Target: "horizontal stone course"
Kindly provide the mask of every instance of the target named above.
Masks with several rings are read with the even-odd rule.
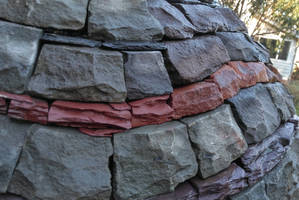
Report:
[[[0,114],[7,114],[7,108],[8,110],[7,104],[4,98],[0,98]]]

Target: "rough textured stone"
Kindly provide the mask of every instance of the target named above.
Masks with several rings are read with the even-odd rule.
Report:
[[[60,101],[55,101],[51,106],[49,113],[49,122],[54,123],[61,125],[67,126],[88,128],[99,129],[122,129],[122,130],[131,128],[131,120],[132,116],[130,111],[126,110],[121,111],[113,109],[112,107],[107,104],[101,104],[83,103]]]
[[[132,127],[136,127],[153,124],[160,124],[169,121],[173,119],[173,109],[167,104],[168,98],[169,100],[169,95],[163,95],[165,96],[155,97],[151,97],[140,100],[134,101],[129,103],[132,108]]]
[[[0,98],[0,114],[6,114],[8,109],[7,106],[6,102],[4,98]]]
[[[2,18],[14,22],[24,24],[40,27],[47,28],[63,29],[78,30],[84,28],[87,12],[87,8],[88,0],[83,0],[79,1],[73,0],[50,0],[52,1],[44,0],[35,1],[33,0],[26,1],[12,0],[2,0],[0,3],[0,11],[1,9],[0,18]]]
[[[269,80],[267,72],[266,68],[267,69],[266,65],[260,62],[247,62],[246,64],[248,68],[252,70],[255,74],[256,82],[262,82],[266,83],[270,81]]]
[[[280,74],[277,74],[273,71],[267,66],[266,68],[267,74],[269,81],[270,82],[272,83],[277,82],[282,82],[282,78]]]
[[[124,132],[125,129],[117,128],[106,128],[98,129],[82,128],[83,127],[79,128],[79,131],[85,134],[92,136],[97,136],[110,137],[114,136],[112,135],[116,133]]]
[[[162,27],[158,21],[149,13],[146,0],[137,0],[139,1],[131,0],[91,0],[89,6],[89,10],[90,14],[88,22],[88,32],[91,37],[102,40],[126,40],[137,41],[158,40],[162,38],[164,33]]]
[[[235,15],[231,9],[219,7],[215,8],[211,8],[210,6],[202,5],[179,4],[175,4],[186,16],[197,29],[198,32],[203,33],[208,33],[220,31],[227,31],[232,32],[243,31],[247,31],[247,29],[244,23]]]
[[[14,195],[8,194],[0,194],[0,199],[3,200],[26,200],[24,198]]]
[[[249,147],[247,152],[242,156],[241,161],[245,169],[248,173],[248,183],[251,185],[255,184],[258,180],[273,169],[280,161],[283,157],[286,151],[286,146],[290,145],[294,130],[294,124],[290,123],[286,123],[278,129],[272,135],[265,139],[260,143]]]
[[[188,131],[192,144],[195,153],[199,164],[199,172],[202,178],[206,178],[210,176],[214,175],[230,166],[232,161],[233,161],[240,157],[247,149],[247,144],[242,134],[241,130],[238,126],[233,116],[231,109],[229,105],[223,105],[218,108],[212,111],[197,116],[181,119],[187,125]]]
[[[215,108],[223,103],[223,98],[221,93],[215,83],[205,82],[201,82],[179,88],[173,90],[175,91],[171,95],[170,104],[174,111],[174,118],[178,119],[182,117],[197,114],[211,110],[215,109]]]
[[[260,182],[256,184],[250,188],[240,193],[230,197],[229,199],[232,200],[273,200],[269,198],[266,193],[265,189],[265,185],[264,181],[260,181]]]
[[[161,50],[159,51],[165,50],[168,48],[162,43],[151,41],[152,42],[147,42],[137,41],[139,42],[133,41],[116,41],[114,42],[105,42],[101,45],[105,48],[108,49],[124,51],[156,51]]]
[[[91,47],[99,47],[101,46],[101,42],[78,37],[72,37],[60,35],[54,34],[46,33],[42,36],[41,40],[48,43],[50,42],[51,43],[63,44],[70,45],[82,46]]]
[[[0,115],[0,193],[6,193],[9,183],[18,160],[25,140],[27,129],[29,129],[30,125],[12,120],[5,116]],[[0,198],[1,200],[1,195]]]
[[[218,37],[214,36],[202,36],[195,39],[190,40],[178,41],[166,42],[167,49],[166,56],[166,66],[173,84],[176,85],[181,85],[200,81],[209,76],[222,66],[222,64],[230,60],[228,53],[226,49],[221,41]]]
[[[262,140],[266,137],[270,135],[277,129],[280,124],[281,120],[278,112],[272,101],[271,97],[266,88],[263,84],[258,84],[252,87],[240,90],[240,91],[237,95],[227,101],[232,105],[232,108],[238,120],[239,125],[242,129],[247,142],[249,144],[260,142]]]
[[[177,185],[194,176],[197,172],[197,164],[195,156],[188,138],[186,126],[178,122],[169,122],[161,125],[154,125],[142,127],[130,130],[124,133],[118,134],[114,136],[114,162],[115,170],[114,178],[115,188],[115,199],[124,200],[139,200],[151,197],[159,194],[173,191]]]
[[[235,164],[232,164],[229,168],[221,172],[215,176],[209,178],[204,180],[197,177],[193,178],[190,180],[193,186],[197,188],[199,194],[200,200],[224,200],[226,196],[235,194],[239,192],[248,186],[246,180],[246,172],[240,167]]]
[[[149,11],[160,23],[163,26],[165,34],[166,37],[172,39],[185,39],[192,38],[195,32],[196,32],[196,28],[192,25],[178,9],[169,3],[165,0],[148,0]]]
[[[278,111],[280,114],[282,121],[288,121],[292,116],[296,114],[296,111],[293,100],[293,97],[288,91],[282,84],[277,82],[278,83],[268,84],[267,83],[267,88],[272,98],[274,104],[278,110]]]
[[[34,126],[28,135],[18,164],[16,168],[9,186],[9,192],[23,196],[28,199],[33,200],[48,199],[46,200],[69,199],[101,199],[105,200],[109,199],[112,190],[110,181],[111,177],[108,165],[109,157],[113,154],[112,145],[110,139],[106,138],[96,138],[83,135],[72,129],[52,127]]]
[[[125,78],[127,90],[127,95],[129,100],[141,99],[147,97],[157,96],[172,93],[173,91],[169,77],[166,68],[165,68],[162,54],[159,51],[141,52],[132,51],[128,52],[128,51],[124,53],[126,55],[124,67],[125,71]]]
[[[40,55],[34,75],[31,78],[29,83],[28,90],[31,94],[37,95],[49,99],[88,101],[123,102],[126,97],[126,93],[122,54],[118,52],[108,51],[91,48],[48,45],[44,45]]]
[[[266,63],[270,62],[269,61],[269,54],[268,54],[262,50],[261,51],[261,47],[256,45],[252,39],[247,35],[242,33],[224,32],[219,32],[215,34],[222,40],[222,41],[227,49],[228,52],[230,56],[231,60],[238,61],[260,61]]]
[[[35,122],[43,124],[47,124],[48,114],[48,103],[45,101],[37,99],[31,98],[30,96],[26,95],[21,95],[11,94],[6,92],[0,91],[0,98],[4,98],[5,99],[10,100],[10,102],[8,110],[8,115],[13,118],[23,120]]]
[[[274,81],[278,81],[282,82],[283,78],[282,76],[277,69],[277,68],[270,64],[267,64],[267,68],[275,74],[276,75],[275,79],[276,78],[278,79]],[[268,73],[269,80],[271,76],[270,77]]]
[[[42,35],[42,31],[38,29],[19,25],[14,24],[6,22],[0,21],[0,86],[0,90],[3,90],[15,93],[23,93],[27,82],[33,70],[36,57],[38,52],[39,40]],[[9,8],[1,8],[2,0],[0,3],[1,14]]]
[[[257,80],[256,75],[256,73],[250,68],[248,66],[245,62],[239,61],[231,61],[233,62],[229,62],[228,65],[233,68],[240,78],[239,83],[240,88],[246,88],[255,85]]]
[[[197,192],[190,183],[186,182],[183,183],[178,185],[175,189],[175,191],[170,193],[159,195],[155,197],[148,199],[149,200],[198,200],[198,196]]]
[[[232,97],[236,95],[239,91],[240,87],[240,80],[241,78],[236,72],[233,68],[228,65],[225,65],[221,67],[221,68],[211,75],[211,79],[217,84],[222,94],[224,100]]]

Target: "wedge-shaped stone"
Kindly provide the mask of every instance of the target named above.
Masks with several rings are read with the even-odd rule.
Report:
[[[265,138],[270,135],[279,127],[281,120],[278,112],[272,101],[271,97],[267,90],[265,85],[261,84],[256,85],[246,89],[242,89],[237,95],[227,101],[232,105],[235,116],[236,117],[240,127],[242,128],[244,135],[248,144],[256,143],[261,141]]]
[[[216,8],[211,8],[210,6],[202,5],[180,4],[175,4],[186,16],[197,29],[198,32],[203,33],[208,33],[220,31],[227,31],[232,32],[247,31],[245,24],[235,15],[231,9],[218,7]]]
[[[24,144],[27,131],[31,124],[22,123],[12,120],[5,116],[0,115],[0,193],[6,193],[7,189],[15,168]]]
[[[219,32],[215,34],[222,39],[222,41],[227,49],[228,52],[231,58],[231,60],[236,61],[258,61],[266,63],[268,63],[270,58],[268,52],[265,51],[262,47],[258,45],[247,35],[242,33],[224,32]]]
[[[172,88],[170,79],[166,69],[164,65],[164,61],[161,52],[157,51],[138,52],[134,52],[130,51],[131,52],[125,52],[126,57],[126,61],[124,65],[125,73],[125,78],[127,90],[128,94],[127,95],[129,100],[141,99],[147,97],[157,96],[167,94],[173,93],[173,88]]]
[[[42,35],[42,31],[39,29],[18,25],[6,22],[0,21],[0,86],[0,90],[4,90],[9,92],[18,93],[24,93],[25,86],[32,73],[37,55],[38,52],[39,40]],[[1,8],[1,0],[0,5],[1,14],[9,8]]]
[[[161,125],[154,125],[137,128],[114,136],[114,154],[113,158],[115,166],[114,173],[115,199],[124,200],[130,200],[145,199],[159,194],[173,191],[177,185],[196,175],[198,166],[188,138],[186,126],[178,122],[168,122]]]
[[[58,100],[86,101],[97,102],[101,101],[110,102],[123,102],[126,98],[126,90],[124,76],[123,61],[122,54],[118,52],[101,50],[94,48],[74,47],[66,46],[44,45],[40,55],[34,75],[31,77],[28,88],[28,91],[32,94],[46,98]]]
[[[40,27],[47,28],[78,30],[84,28],[87,12],[88,0],[50,0],[52,1],[44,0],[40,0],[36,1],[32,0],[21,1],[17,0],[2,0],[0,3],[0,18],[17,23],[25,24]]]
[[[48,199],[46,200],[69,199],[110,199],[111,191],[111,176],[109,168],[109,159],[113,151],[110,138],[97,138],[84,135],[72,129],[52,127],[35,126],[30,131],[23,149],[22,154],[14,173],[8,189],[10,193],[21,195],[27,199],[33,200]]]
[[[294,98],[288,91],[285,87],[285,86],[280,83],[276,82],[278,83],[268,84],[267,83],[267,88],[272,98],[274,104],[278,110],[280,114],[282,121],[288,121],[292,116],[296,114],[296,110],[294,104]]]
[[[170,104],[174,111],[174,118],[178,119],[182,117],[197,114],[208,111],[214,109],[223,103],[223,98],[221,93],[218,88],[218,87],[215,83],[207,82],[196,83],[183,87],[175,89],[171,95]]]
[[[88,22],[88,30],[89,36],[96,39],[105,40],[125,40],[140,41],[157,40],[162,39],[164,33],[163,28],[157,20],[149,13],[147,5],[147,0],[91,0],[89,6],[89,10],[90,14]]]
[[[222,66],[222,65],[230,60],[230,58],[226,49],[221,41],[218,37],[214,36],[202,36],[195,39],[190,40],[178,41],[166,42],[167,49],[166,56],[166,66],[173,84],[176,85],[181,85],[200,81],[209,76]]]
[[[163,26],[165,34],[166,37],[172,39],[183,39],[192,38],[195,32],[196,32],[196,28],[192,25],[178,9],[169,3],[165,0],[148,0],[149,11],[160,23]]]
[[[230,166],[232,161],[233,161],[240,157],[247,149],[247,144],[242,134],[241,130],[238,126],[233,116],[230,106],[225,104],[214,110],[194,117],[184,118],[182,120],[187,126],[193,149],[196,155],[199,165],[199,173],[202,178],[206,178],[216,174],[222,170]]]

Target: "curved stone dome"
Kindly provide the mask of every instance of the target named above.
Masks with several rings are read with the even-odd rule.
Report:
[[[36,1],[2,0],[0,4],[0,184],[0,199],[11,200],[144,200],[207,200],[230,199],[234,200],[251,199],[267,200],[296,199],[299,193],[297,158],[299,154],[296,150],[299,141],[295,131],[298,124],[292,97],[281,82],[281,77],[271,64],[268,50],[248,37],[246,25],[229,9],[222,7],[213,1],[185,0],[40,0]]]

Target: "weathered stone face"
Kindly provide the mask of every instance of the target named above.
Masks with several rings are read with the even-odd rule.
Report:
[[[176,85],[181,85],[200,81],[207,77],[213,73],[223,65],[221,64],[228,62],[230,59],[227,51],[223,44],[219,38],[215,36],[202,36],[195,39],[173,42],[167,42],[165,43],[167,47],[166,60],[167,61],[166,66],[173,84]]]
[[[6,114],[7,112],[7,108],[8,110],[7,105],[7,104],[4,98],[0,98],[0,114]]]
[[[236,32],[237,31],[247,31],[247,29],[244,23],[235,15],[231,9],[225,8],[212,8],[208,6],[204,5],[180,4],[175,4],[186,16],[197,29],[198,32],[203,33],[212,33],[220,31]]]
[[[212,111],[193,117],[185,118],[181,120],[187,125],[189,134],[192,144],[194,150],[199,164],[199,172],[202,177],[205,178],[216,174],[222,170],[230,166],[231,162],[241,156],[247,149],[247,144],[244,138],[240,129],[234,119],[231,109],[229,105],[223,105],[218,108]]]
[[[10,181],[17,163],[19,157],[22,150],[23,144],[24,144],[27,131],[32,124],[18,122],[10,119],[8,117],[0,115],[0,193],[6,193]],[[0,199],[2,199],[1,197],[0,195]]]
[[[164,33],[162,27],[158,21],[149,13],[146,0],[91,0],[89,6],[89,10],[90,14],[88,22],[88,30],[89,36],[96,39],[105,40],[123,40],[140,41],[157,40],[162,39]]]
[[[9,192],[20,195],[28,199],[33,200],[46,199],[50,200],[65,199],[97,199],[106,200],[110,198],[111,190],[111,186],[110,181],[111,177],[108,165],[109,158],[112,154],[112,145],[110,139],[106,138],[95,138],[83,135],[72,129],[50,127],[36,126],[30,130],[23,149],[22,154],[9,186]]]
[[[101,50],[93,48],[85,48],[65,46],[44,45],[40,55],[34,75],[31,77],[28,88],[28,91],[33,94],[39,96],[49,99],[55,99],[79,101],[90,101],[94,102],[98,101],[111,102],[121,102],[125,100],[126,96],[126,90],[124,76],[123,61],[122,54],[118,52]]]
[[[241,192],[242,193],[236,194],[236,195],[229,198],[231,200],[271,200],[273,199],[269,199],[266,193],[265,189],[265,185],[264,181],[262,181],[251,187],[251,188]]]
[[[78,30],[84,28],[87,12],[87,8],[88,0],[82,0],[78,1],[74,0],[41,0],[37,1],[31,0],[22,1],[16,0],[2,0],[0,3],[0,11],[1,9],[0,18],[2,18],[14,22],[24,24],[40,27],[47,28],[63,29]]]
[[[216,36],[220,37],[226,48],[232,61],[259,61],[267,63],[269,62],[269,54],[259,46],[256,44],[254,42],[248,35],[242,33],[224,32],[218,32],[217,31]]]
[[[127,95],[129,100],[140,99],[147,97],[157,96],[172,93],[173,91],[169,77],[165,67],[162,55],[160,51],[137,52],[129,51],[125,52],[126,56],[124,67],[125,71],[125,78],[128,95]]]
[[[23,93],[27,82],[33,70],[38,50],[39,40],[42,34],[42,30],[38,29],[10,23],[6,22],[0,21],[0,84],[0,90],[3,90],[14,93]],[[1,8],[1,1],[0,3],[1,16],[3,10],[4,12],[7,8]]]
[[[166,37],[172,39],[185,39],[192,38],[195,32],[196,32],[196,28],[192,25],[178,9],[169,3],[165,0],[148,0],[149,11],[160,23],[163,26],[165,34]]]
[[[272,98],[274,104],[278,110],[280,114],[282,121],[286,121],[290,119],[292,116],[296,114],[296,111],[293,100],[293,97],[282,84],[277,82],[278,83],[268,84],[267,83],[267,88]]]
[[[249,144],[260,142],[262,140],[266,137],[270,135],[277,129],[280,124],[281,120],[278,112],[276,108],[272,102],[270,95],[266,88],[263,84],[258,84],[254,86],[246,89],[241,89],[237,96],[227,100],[232,106],[235,115],[238,119],[239,124],[242,129],[247,142]]]
[[[186,126],[178,122],[171,122],[161,125],[149,126],[133,129],[124,133],[115,135],[114,138],[114,156],[115,170],[114,179],[115,193],[114,198],[122,200],[145,199],[149,197],[168,192],[173,191],[177,185],[194,176],[197,172],[197,164],[195,156],[188,138]]]

